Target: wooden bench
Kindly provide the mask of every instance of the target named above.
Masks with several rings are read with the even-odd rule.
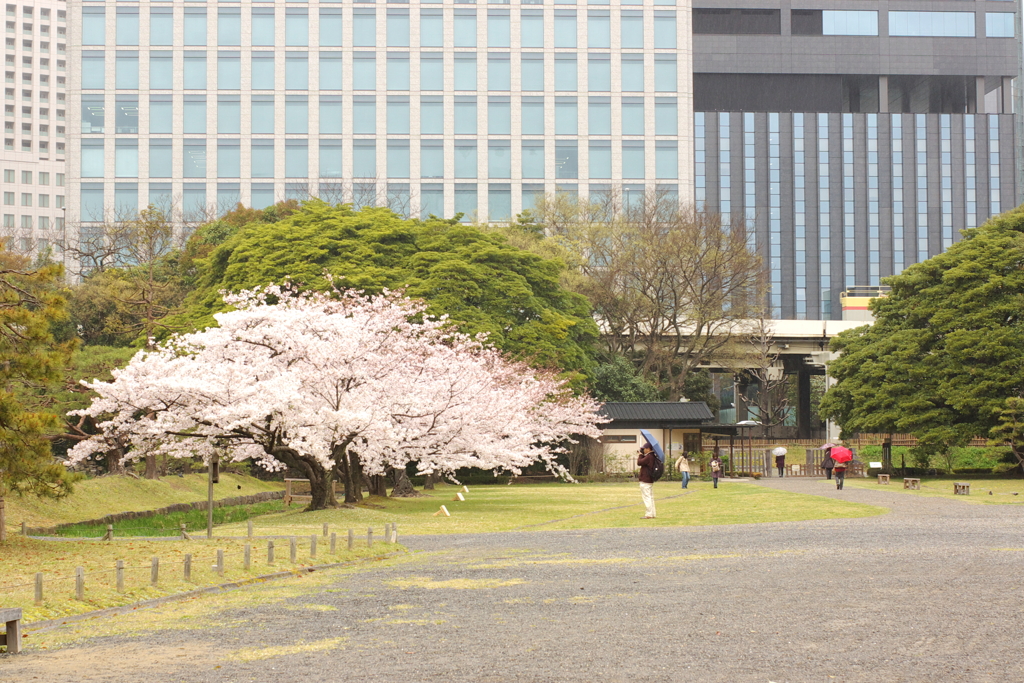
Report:
[[[21,644],[20,621],[22,617],[22,608],[0,608],[0,622],[6,623],[6,634],[0,634],[0,645],[5,645],[8,653],[13,654],[19,653],[21,649]]]
[[[954,495],[970,495],[970,482],[954,482]]]
[[[890,482],[890,475],[886,474],[878,474],[878,484],[883,484],[888,485]]]
[[[308,503],[312,501],[312,496],[308,493],[293,493],[293,483],[303,482],[309,484],[309,479],[293,478],[285,478],[286,490],[283,502],[285,506],[290,506],[293,502]],[[332,491],[336,498],[337,492],[337,482],[332,480]]]
[[[920,478],[904,478],[903,481],[904,485],[904,489],[920,490]]]

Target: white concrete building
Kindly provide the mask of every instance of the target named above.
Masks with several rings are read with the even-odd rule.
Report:
[[[27,0],[5,4],[4,127],[2,160],[2,222],[0,237],[7,239],[9,248],[26,253],[46,252],[62,243],[65,220],[65,143],[66,109],[65,95],[67,66],[66,3],[58,0]]]
[[[458,0],[397,2],[259,1],[222,2],[71,0],[71,98],[69,219],[89,223],[153,203],[188,223],[241,203],[260,208],[289,197],[392,205],[403,213],[503,220],[531,206],[536,196],[558,190],[584,195],[616,189],[630,193],[657,189],[693,201],[692,101],[689,1],[683,0],[527,0],[487,4]]]

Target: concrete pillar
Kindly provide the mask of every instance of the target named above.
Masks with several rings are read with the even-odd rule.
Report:
[[[987,113],[985,109],[985,95],[986,91],[985,78],[984,76],[975,76],[975,83],[976,113],[981,114]]]
[[[1013,113],[1013,77],[1009,76],[1004,76],[1002,79],[1002,107],[1000,113],[1007,114]]]
[[[810,380],[811,374],[809,369],[801,368],[797,373],[797,397],[798,401],[797,412],[797,422],[798,438],[803,439],[807,439],[811,438],[811,384]]]
[[[886,75],[880,75],[878,79],[879,107],[879,113],[889,113],[889,77]]]

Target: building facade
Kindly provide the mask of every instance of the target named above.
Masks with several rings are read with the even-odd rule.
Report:
[[[963,2],[907,0],[872,3],[699,0],[693,10],[694,58],[695,193],[697,203],[748,229],[751,242],[770,264],[772,317],[786,319],[841,319],[840,293],[855,287],[880,285],[880,279],[941,252],[960,238],[960,232],[1016,205],[1011,81],[1018,71],[1013,26],[1014,4],[998,0]]]
[[[693,155],[689,8],[680,0],[544,0],[477,4],[463,0],[395,2],[261,1],[220,2],[72,0],[70,99],[75,114],[69,142],[71,212],[84,228],[155,204],[187,224],[242,203],[260,208],[289,197],[388,205],[405,214],[504,220],[529,207],[540,193],[660,190],[693,201]]]
[[[65,220],[64,213],[66,194],[65,160],[67,41],[66,3],[58,0],[27,0],[5,5],[4,126],[2,162],[2,222],[0,237],[6,240],[8,247],[26,254],[49,253],[63,244]]]

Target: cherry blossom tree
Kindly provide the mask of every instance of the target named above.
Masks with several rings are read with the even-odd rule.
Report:
[[[128,459],[161,452],[176,457],[226,455],[235,460],[252,458],[268,470],[297,469],[310,480],[313,510],[334,505],[331,483],[336,476],[344,481],[346,502],[360,500],[362,478],[416,463],[420,474],[451,473],[464,466],[517,473],[531,462],[543,461],[550,470],[568,476],[554,460],[562,445],[577,435],[597,436],[598,403],[589,397],[574,396],[552,371],[535,369],[509,360],[482,340],[454,332],[445,320],[424,316],[425,304],[390,291],[371,297],[355,291],[300,292],[288,286],[271,286],[224,297],[234,310],[216,315],[218,327],[175,337],[153,351],[141,352],[110,381],[87,384],[100,396],[80,415],[105,416],[99,435],[75,446],[70,455],[73,463],[104,451],[111,440],[130,444]]]

